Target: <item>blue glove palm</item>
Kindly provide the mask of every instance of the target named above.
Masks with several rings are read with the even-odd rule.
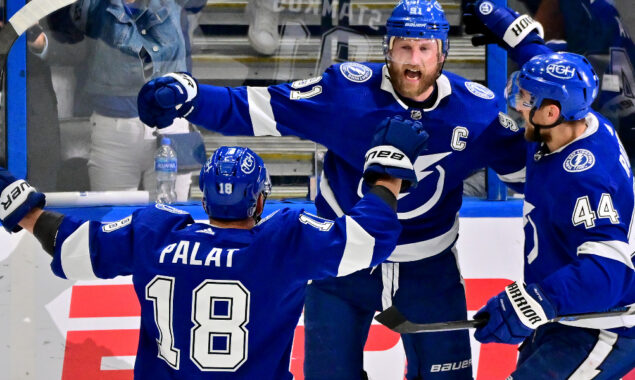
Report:
[[[0,221],[5,229],[9,232],[17,232],[22,229],[18,224],[31,210],[37,207],[43,208],[45,204],[45,197],[43,193],[38,192],[25,181],[16,178],[4,168],[0,168]]]
[[[517,45],[534,42],[542,42],[543,32],[542,25],[527,15],[522,15],[509,8],[498,6],[487,0],[474,1],[467,4],[463,18],[466,34],[477,34],[472,39],[473,46],[478,46],[493,43],[497,44],[509,51],[514,49]]]
[[[370,150],[365,154],[364,176],[365,180],[371,182],[382,174],[403,179],[402,191],[411,186],[416,186],[418,180],[414,168],[414,163],[418,157],[426,148],[429,136],[420,122],[405,120],[399,116],[387,118],[376,127]]]
[[[185,117],[194,110],[198,101],[198,82],[187,73],[171,73],[166,75],[152,80],[143,85],[139,93],[137,101],[139,116],[142,122],[149,126],[163,128],[171,125],[175,118]]]
[[[544,295],[538,286],[533,284],[526,287],[515,282],[506,287],[504,291],[489,300],[485,306],[477,312],[474,318],[488,316],[488,321],[486,325],[476,329],[474,336],[479,342],[484,343],[494,342],[499,343],[516,344],[522,342],[526,337],[530,336],[537,327],[547,322],[557,315],[555,309]]]

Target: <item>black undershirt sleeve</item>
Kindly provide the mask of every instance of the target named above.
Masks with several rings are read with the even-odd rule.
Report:
[[[59,213],[48,211],[44,211],[37,220],[35,224],[33,233],[44,249],[49,255],[54,256],[55,248],[55,244],[59,226],[61,225],[64,215]]]
[[[397,210],[397,200],[393,193],[389,189],[384,186],[380,185],[375,185],[368,191],[379,197],[386,203],[395,211]]]

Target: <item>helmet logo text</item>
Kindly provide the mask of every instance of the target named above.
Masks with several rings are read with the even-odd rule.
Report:
[[[574,67],[567,65],[555,64],[551,64],[547,66],[547,73],[552,76],[562,79],[570,79],[574,77],[576,69]]]
[[[255,160],[254,158],[251,154],[247,153],[244,156],[240,166],[243,173],[248,174],[252,173],[254,170],[256,165],[255,164]]]

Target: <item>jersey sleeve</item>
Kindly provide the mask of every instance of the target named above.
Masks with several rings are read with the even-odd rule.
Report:
[[[338,89],[338,71],[331,67],[319,77],[265,87],[221,87],[199,84],[199,103],[196,108],[187,118],[190,122],[226,135],[267,136],[293,135],[327,145],[330,139],[335,139],[337,134],[328,129],[333,127],[332,116],[339,112],[334,94]]]
[[[504,113],[499,112],[497,116],[488,127],[483,144],[484,154],[488,157],[487,161],[487,165],[493,169],[498,175],[501,180],[514,190],[521,193],[524,192],[524,185],[526,174],[526,170],[527,144],[524,138],[523,132],[517,125],[513,119]]]
[[[283,233],[274,235],[276,240],[287,242],[279,253],[282,257],[277,261],[285,265],[285,272],[292,273],[297,281],[304,282],[308,280],[336,276],[344,276],[365,268],[377,265],[385,260],[394,250],[401,228],[395,212],[387,203],[375,194],[370,193],[365,196],[352,208],[348,214],[333,220],[318,217],[305,211],[289,211],[283,217],[286,228]]]
[[[633,251],[632,231],[633,207],[632,185],[621,187],[629,192],[616,192],[611,181],[601,182],[601,178],[596,180],[590,180],[579,183],[577,188],[569,184],[563,184],[564,189],[571,194],[562,205],[564,215],[563,223],[573,223],[571,234],[577,234],[582,237],[575,253],[577,259],[545,278],[539,284],[561,315],[604,310],[620,305],[619,301],[631,290],[635,280],[635,272],[631,255]]]
[[[116,222],[103,224],[97,221],[92,221],[66,216],[59,227],[51,267],[55,275],[63,278],[77,280],[107,279],[122,275],[129,275],[133,273],[134,255],[150,250],[160,238],[174,229],[194,222],[189,214],[160,210],[153,206],[135,211],[132,215]]]

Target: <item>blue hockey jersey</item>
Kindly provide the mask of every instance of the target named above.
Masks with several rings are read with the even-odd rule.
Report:
[[[635,275],[632,256],[635,249],[633,230],[634,196],[633,189],[633,178],[628,158],[613,128],[607,120],[594,111],[586,116],[587,129],[579,138],[554,152],[545,153],[538,144],[532,143],[528,153],[524,211],[525,253],[525,282],[539,284],[560,315],[578,313],[603,311],[613,307],[627,305],[635,303]],[[600,328],[611,327],[602,320],[591,323],[587,321],[576,322],[579,326]],[[620,333],[635,335],[635,331],[619,328]]]
[[[195,124],[229,135],[293,135],[312,140],[328,147],[316,207],[320,215],[331,218],[347,213],[365,192],[362,177],[364,153],[368,150],[375,127],[386,117],[400,115],[407,119],[419,120],[429,132],[428,149],[414,164],[420,184],[399,197],[398,214],[404,228],[390,261],[414,261],[440,253],[456,240],[458,233],[458,213],[462,200],[463,180],[477,169],[487,166],[494,168],[505,181],[518,183],[524,180],[525,143],[522,134],[512,119],[498,111],[496,95],[486,87],[445,71],[437,80],[438,98],[429,109],[409,108],[396,94],[388,77],[388,71],[384,64],[347,62],[331,66],[319,77],[266,87],[248,87],[230,88],[199,85],[199,106],[186,118]]]
[[[289,368],[293,336],[304,302],[304,289],[308,280],[347,274],[381,263],[393,249],[401,228],[394,211],[376,195],[368,194],[345,216],[336,220],[323,219],[298,210],[283,209],[271,215],[251,230],[219,228],[205,223],[194,223],[190,215],[172,207],[159,204],[138,210],[123,220],[108,224],[65,217],[58,231],[52,268],[59,277],[74,279],[112,278],[121,275],[131,275],[141,307],[140,337],[135,368],[135,379],[292,379]]]

